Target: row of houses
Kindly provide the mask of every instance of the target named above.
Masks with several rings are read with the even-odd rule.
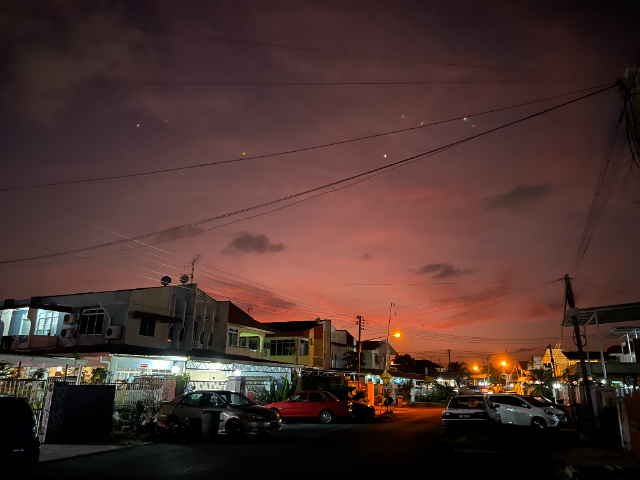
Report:
[[[106,368],[112,381],[129,379],[137,376],[188,373],[193,381],[222,382],[229,376],[259,376],[263,374],[284,374],[292,368],[306,368],[326,371],[345,369],[344,354],[357,349],[357,342],[348,331],[336,329],[328,319],[260,323],[232,302],[216,300],[193,284],[158,287],[29,298],[22,300],[6,299],[0,305],[0,362],[17,364],[21,367],[51,367],[51,374],[81,377],[83,369]],[[368,373],[380,373],[390,367],[390,358],[397,353],[386,341],[362,343],[361,350]]]

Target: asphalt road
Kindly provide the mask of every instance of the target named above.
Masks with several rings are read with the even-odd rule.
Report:
[[[440,477],[445,478],[468,478],[472,477],[497,476],[528,478],[565,478],[562,465],[554,451],[558,446],[566,443],[571,434],[549,431],[537,434],[528,428],[501,429],[496,433],[475,433],[446,438],[441,423],[441,408],[404,408],[384,419],[360,423],[340,423],[325,425],[315,422],[286,423],[281,430],[266,437],[247,437],[233,441],[221,435],[210,443],[157,443],[107,453],[40,464],[31,470],[31,478],[64,479],[82,478],[89,480],[107,478],[120,480],[148,478],[161,479],[213,479],[217,478],[242,479],[313,479],[317,478],[340,479],[353,475],[357,478],[413,479]]]

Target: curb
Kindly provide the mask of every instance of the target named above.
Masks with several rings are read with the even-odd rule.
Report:
[[[47,460],[38,461],[36,465],[45,464],[67,460],[81,458],[96,455],[111,453],[134,448],[138,447],[152,444],[152,442],[147,442],[139,444],[124,446],[115,449],[105,450],[87,453],[69,456],[62,458],[58,458]]]

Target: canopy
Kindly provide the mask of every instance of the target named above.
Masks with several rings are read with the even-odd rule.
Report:
[[[570,308],[565,314],[562,324],[562,326],[572,326],[576,325],[583,326],[596,322],[595,317],[597,313],[597,324],[602,324],[640,321],[640,302],[634,303],[594,307],[584,308]]]

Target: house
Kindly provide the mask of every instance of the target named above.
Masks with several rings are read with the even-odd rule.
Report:
[[[275,331],[266,335],[265,351],[269,353],[265,358],[274,361],[325,369],[331,369],[331,320],[316,319],[312,321],[299,321],[271,322],[262,324],[271,328]]]
[[[554,349],[547,349],[542,359],[542,364],[545,369],[552,369],[552,361],[553,359],[554,372],[554,376],[561,376],[565,370],[579,363],[579,352],[563,350],[556,348]],[[590,363],[595,362],[601,362],[602,358],[599,352],[590,352],[584,351],[585,361]],[[615,360],[615,356],[605,353],[604,358],[605,362],[611,360]]]
[[[361,355],[364,360],[364,366],[366,369],[381,370],[389,370],[393,369],[391,360],[391,356],[397,355],[397,351],[395,351],[388,341],[384,340],[380,341],[369,341],[361,341]]]
[[[354,352],[357,350],[357,343],[354,337],[346,330],[337,330],[332,325],[331,338],[331,368],[336,369],[345,368],[344,354],[349,351]]]
[[[18,363],[20,354],[66,357],[82,355],[90,367],[102,366],[109,370],[111,380],[124,379],[143,374],[161,374],[184,372],[187,367],[187,358],[233,363],[232,372],[242,371],[244,365],[264,365],[265,337],[275,332],[272,328],[259,323],[231,302],[217,301],[193,284],[180,285],[38,297],[22,300],[5,300],[0,304],[2,337],[0,352],[15,355]]]

